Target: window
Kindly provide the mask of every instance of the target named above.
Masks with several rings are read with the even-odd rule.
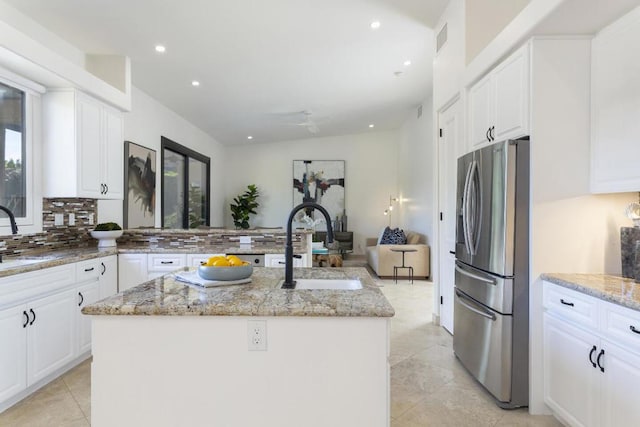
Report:
[[[44,93],[45,88],[5,69],[0,68],[0,204],[10,209],[14,213],[20,234],[42,232],[42,205],[41,200],[35,200],[41,196],[34,191],[34,174],[38,169],[40,157],[33,154],[38,152],[33,148],[34,136],[39,134],[40,130],[41,93]],[[4,213],[0,213],[0,234],[10,234],[9,220]]]
[[[210,222],[210,211],[209,207],[210,193],[209,187],[210,171],[210,158],[170,140],[162,136],[161,142],[162,154],[162,227],[167,228],[196,228],[202,225],[208,226]]]

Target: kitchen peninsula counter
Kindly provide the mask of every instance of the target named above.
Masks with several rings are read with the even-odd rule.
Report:
[[[294,268],[294,278],[359,278],[364,286],[359,290],[313,290],[279,289],[279,283],[284,276],[284,269],[255,268],[249,284],[215,287],[206,289],[176,281],[174,273],[142,284],[82,309],[92,317],[93,345],[92,382],[92,426],[182,425],[314,427],[388,427],[390,422],[389,353],[390,320],[394,310],[364,268]]]
[[[555,284],[561,286],[616,304],[632,309],[640,311],[640,284],[631,279],[617,276],[602,274],[549,273],[540,275],[542,279]]]

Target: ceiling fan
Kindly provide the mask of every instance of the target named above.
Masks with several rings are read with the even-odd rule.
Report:
[[[310,110],[301,110],[301,111],[282,113],[276,113],[282,116],[291,117],[291,121],[285,124],[289,125],[298,126],[302,126],[306,128],[308,132],[315,135],[321,130],[313,117],[314,113]],[[320,119],[325,121],[326,118]]]

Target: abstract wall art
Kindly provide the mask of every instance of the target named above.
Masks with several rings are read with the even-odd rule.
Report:
[[[333,221],[337,218],[342,218],[345,212],[345,160],[293,160],[293,206],[308,201],[318,203],[327,210]],[[305,213],[313,219],[323,218],[321,214],[312,210]],[[323,222],[315,228],[319,231],[326,230],[326,226]]]
[[[155,150],[144,147],[129,141],[125,141],[125,169],[124,183],[125,187],[124,204],[124,228],[155,227],[156,173],[156,154]]]

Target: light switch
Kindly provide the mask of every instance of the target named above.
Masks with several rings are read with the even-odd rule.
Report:
[[[55,226],[59,226],[63,225],[63,218],[64,218],[62,213],[55,213],[54,216],[54,224]]]
[[[69,227],[70,226],[74,226],[75,224],[75,214],[73,213],[69,213],[68,220]]]

